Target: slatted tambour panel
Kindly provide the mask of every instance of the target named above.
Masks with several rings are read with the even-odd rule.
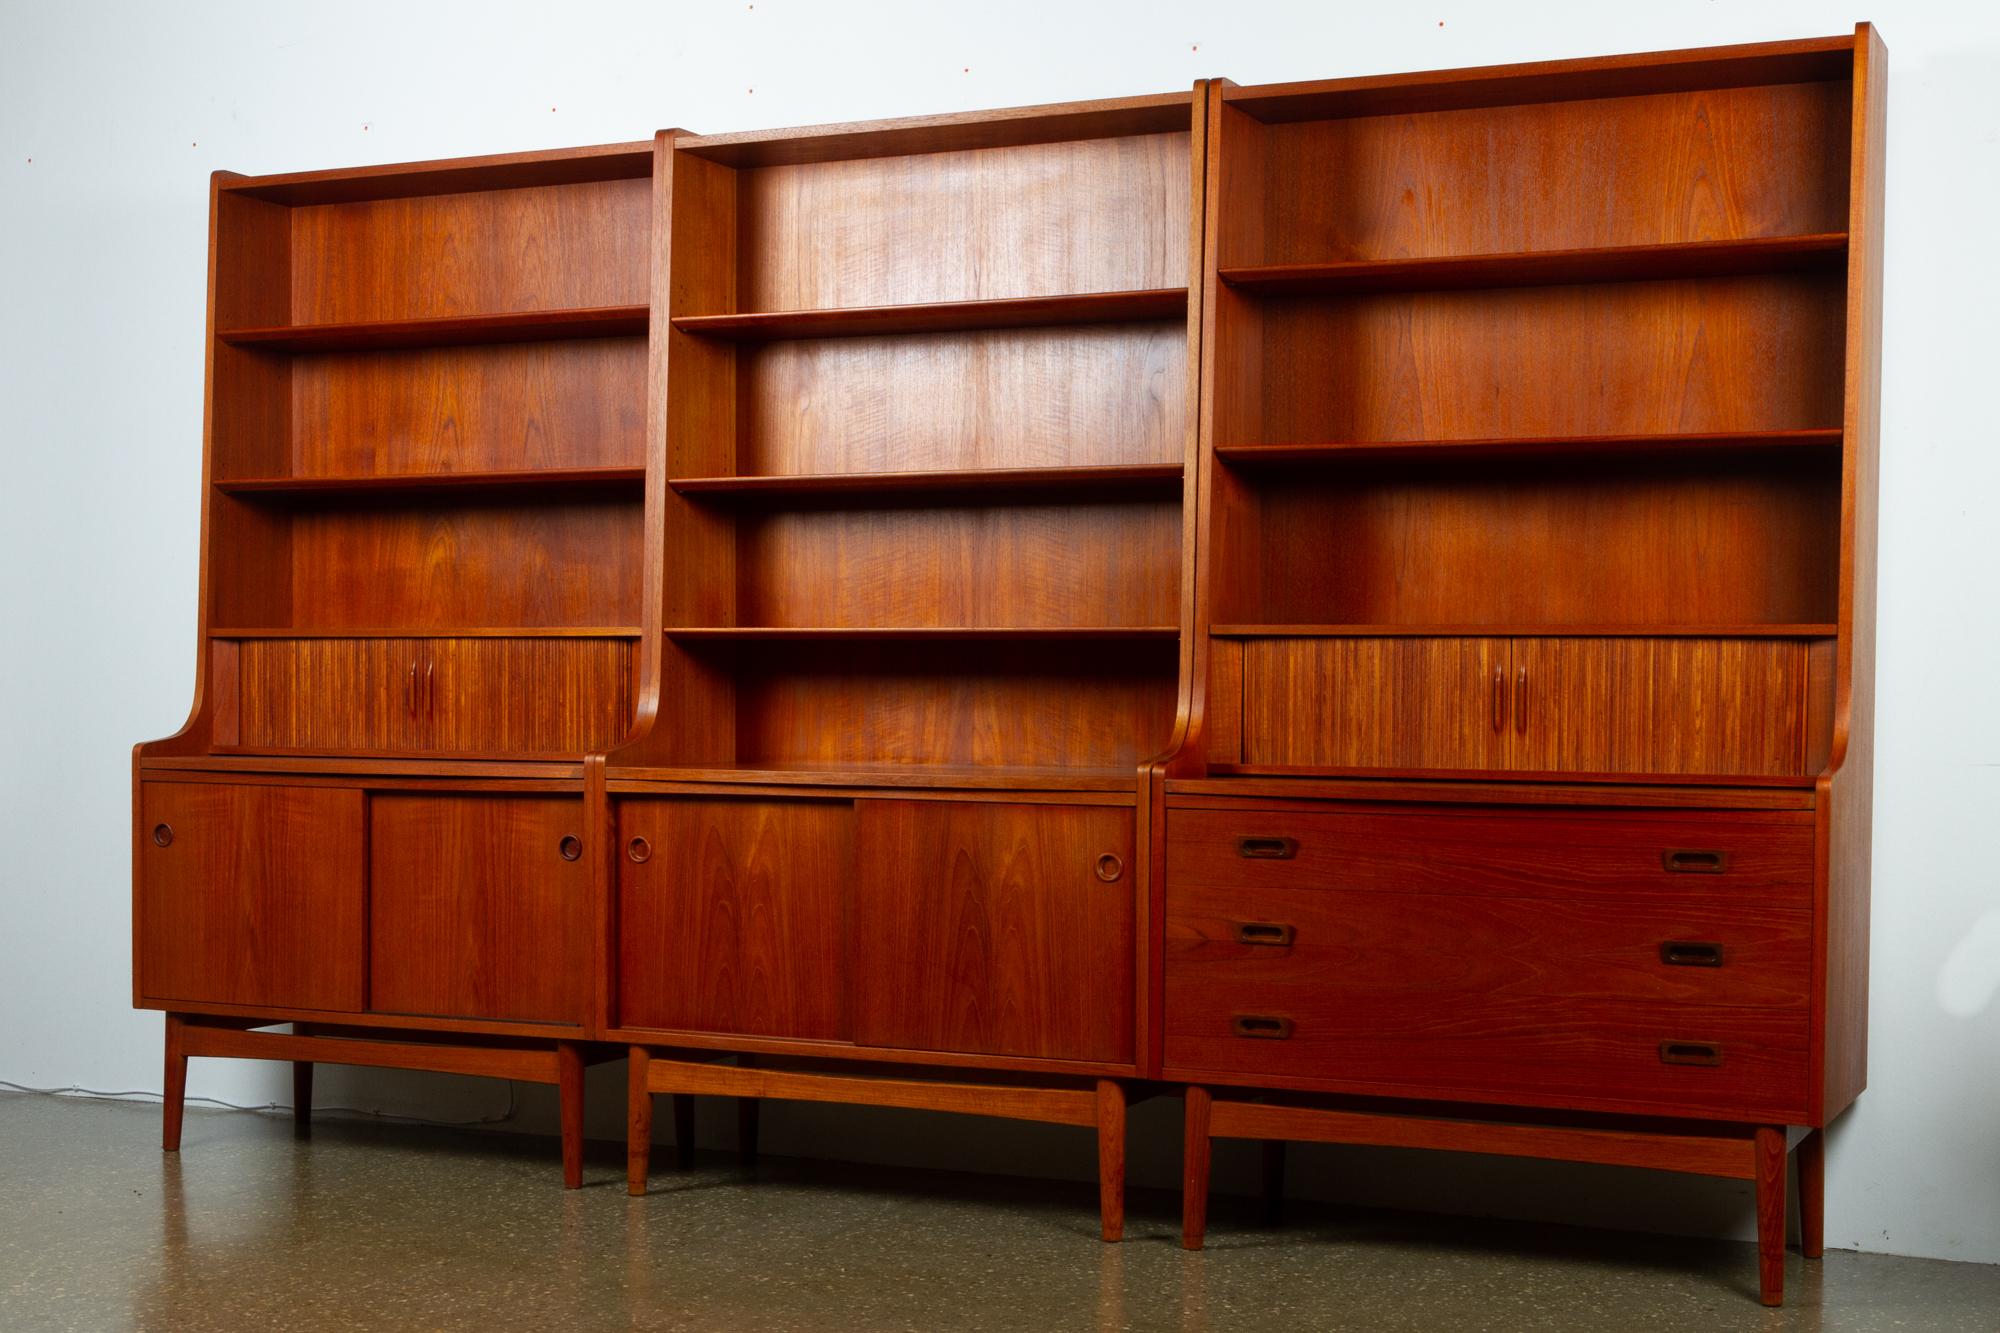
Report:
[[[1770,274],[1710,279],[1259,300],[1254,320],[1236,334],[1257,344],[1253,377],[1231,391],[1254,414],[1237,418],[1221,444],[1329,440],[1463,439],[1714,430],[1798,429],[1836,425],[1840,419],[1843,286],[1836,274]]]
[[[648,300],[651,182],[644,178],[302,206],[291,210],[291,316],[294,324],[431,317],[535,309],[641,304]]]
[[[238,745],[246,750],[407,751],[424,747],[418,688],[428,646],[422,639],[248,639],[237,644],[239,704]]]
[[[1509,653],[1506,639],[1410,637],[1249,640],[1243,647],[1242,753],[1245,764],[1292,766],[1488,769],[1503,766],[1507,740],[1504,724],[1494,725],[1491,701],[1495,672],[1504,673]]]
[[[757,474],[1044,466],[1179,460],[1183,449],[1187,339],[1182,321],[778,342],[738,352],[738,472]]]
[[[1259,126],[1231,124],[1230,146],[1242,150],[1242,183],[1262,193],[1260,222],[1229,234],[1238,244],[1223,256],[1224,265],[1508,252],[1846,231],[1850,83],[1826,81],[1349,117]]]
[[[289,415],[289,467],[294,475],[456,472],[509,468],[639,465],[643,461],[646,357],[645,338],[612,338],[346,354],[301,354],[292,358]],[[257,475],[246,469],[224,475]]]
[[[1190,161],[1188,134],[1170,133],[750,168],[737,173],[738,309],[771,310],[989,299],[1049,294],[1184,286],[1188,271],[1187,225]]]
[[[790,510],[743,516],[738,525],[738,617],[743,624],[871,626],[1172,626],[1178,617],[1181,526],[1178,503],[1148,502],[1087,505],[1011,504],[957,507],[914,505]]]
[[[1421,463],[1326,476],[1260,476],[1254,495],[1256,544],[1227,552],[1239,575],[1216,615],[1221,622],[1443,625],[1831,623],[1836,609],[1840,479],[1826,456],[1728,462],[1588,460],[1492,465]]]
[[[435,669],[437,701],[430,718],[429,748],[442,752],[549,754],[572,757],[607,748],[624,739],[633,724],[633,641],[622,639],[472,638],[431,640],[430,663]]]
[[[621,626],[641,624],[642,510],[637,502],[617,500],[576,501],[556,505],[502,502],[435,504],[420,502],[357,505],[329,503],[302,510],[290,518],[292,625],[315,628],[378,627],[441,630],[464,626]]]
[[[1516,696],[1509,704],[1526,715],[1510,728],[1509,767],[1527,770],[1792,775],[1807,774],[1808,644],[1797,640],[1669,638],[1517,638],[1511,645]]]
[[[744,649],[733,671],[738,712],[735,756],[744,763],[880,762],[951,765],[1125,767],[1160,752],[1169,737],[1176,696],[1174,643],[879,644],[849,643],[812,644],[808,653]]]

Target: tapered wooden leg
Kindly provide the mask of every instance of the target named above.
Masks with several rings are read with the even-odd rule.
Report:
[[[1799,1183],[1801,1247],[1804,1257],[1817,1258],[1823,1256],[1824,1130],[1815,1130],[1806,1136],[1796,1148],[1796,1167]]]
[[[695,1097],[690,1094],[672,1094],[678,1168],[684,1171],[690,1169],[694,1162],[695,1130]]]
[[[1207,1089],[1190,1085],[1185,1092],[1183,1207],[1183,1249],[1200,1250],[1204,1241],[1209,1191],[1211,1142],[1209,1133],[1212,1098]]]
[[[1287,1143],[1282,1140],[1265,1140],[1262,1144],[1262,1165],[1263,1213],[1266,1224],[1274,1225],[1281,1219],[1284,1199],[1284,1183],[1287,1155]]]
[[[584,1063],[581,1048],[573,1042],[559,1042],[557,1046],[559,1107],[564,1183],[565,1189],[579,1189],[582,1183],[584,1135]]]
[[[757,1161],[761,1102],[758,1098],[745,1097],[737,1099],[737,1115],[739,1156],[744,1166],[752,1165]],[[745,1053],[737,1058],[739,1067],[755,1068],[755,1058]]]
[[[1754,1137],[1755,1183],[1761,1301],[1767,1306],[1782,1305],[1786,1255],[1787,1150],[1785,1129],[1776,1127],[1758,1127]]]
[[[294,1121],[295,1131],[302,1133],[311,1128],[314,1075],[314,1063],[309,1061],[293,1061],[292,1066]],[[309,1025],[295,1022],[292,1029],[295,1035],[311,1035]]]
[[[1101,1232],[1103,1241],[1114,1242],[1122,1240],[1125,1206],[1126,1132],[1127,1101],[1123,1085],[1114,1080],[1102,1079],[1097,1081],[1096,1090]]]
[[[181,1143],[187,1064],[183,1041],[184,1019],[170,1012],[165,1019],[165,1070],[163,1100],[162,1147],[165,1152],[178,1152]]]
[[[647,1191],[652,1131],[653,1099],[648,1084],[649,1053],[644,1047],[634,1046],[629,1049],[628,1078],[628,1140],[627,1144],[628,1194],[642,1197]]]

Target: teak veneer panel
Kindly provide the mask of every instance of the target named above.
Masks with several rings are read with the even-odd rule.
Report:
[[[225,785],[209,783],[144,783],[139,794],[137,991],[149,1003],[264,1005],[331,1011],[363,1007],[364,797],[357,789]]]
[[[854,865],[854,810],[851,801],[675,797],[618,800],[616,845],[618,921],[617,1016],[622,1027],[844,1041],[851,1036],[846,999],[849,903]],[[643,861],[631,853],[635,840],[643,840]]]
[[[581,797],[520,797],[378,793],[369,797],[369,1008],[377,1013],[579,1024],[583,1013],[589,863],[582,858],[589,833]],[[564,856],[564,839],[575,839],[575,860]]]
[[[854,1033],[866,1045],[1095,1061],[1123,1061],[1132,1058],[1133,819],[1128,811],[1105,807],[870,800],[857,803],[852,955]],[[1116,859],[1116,872],[1107,879],[1099,871],[1104,856]]]

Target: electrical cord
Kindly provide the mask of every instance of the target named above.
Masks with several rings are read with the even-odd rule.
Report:
[[[461,1121],[449,1121],[402,1115],[369,1108],[313,1105],[314,1116],[327,1113],[351,1115],[381,1120],[448,1128],[469,1128],[502,1123],[512,1119],[517,1109],[518,1087],[510,1080],[508,1086],[509,1098],[506,1110],[501,1115]],[[158,1102],[165,1100],[162,1093],[149,1090],[95,1090],[72,1084],[65,1087],[35,1087],[0,1079],[0,1087],[23,1093],[53,1097],[80,1096],[109,1100],[144,1100]],[[189,1095],[183,1100],[241,1112],[268,1114],[294,1111],[293,1105],[275,1102],[258,1105],[244,1105],[209,1097]]]

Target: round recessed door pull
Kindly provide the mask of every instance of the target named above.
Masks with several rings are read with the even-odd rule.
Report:
[[[628,842],[627,852],[629,859],[636,863],[645,863],[652,857],[652,847],[649,841],[643,836],[636,836]]]
[[[169,824],[163,822],[155,825],[152,831],[152,838],[157,845],[164,848],[170,845],[174,839],[174,832]]]
[[[560,856],[566,861],[576,861],[581,857],[582,845],[580,839],[574,835],[566,835],[560,839],[558,846]]]
[[[1125,869],[1123,860],[1114,853],[1106,852],[1098,857],[1095,864],[1095,873],[1100,880],[1108,883],[1115,882],[1122,877]]]

